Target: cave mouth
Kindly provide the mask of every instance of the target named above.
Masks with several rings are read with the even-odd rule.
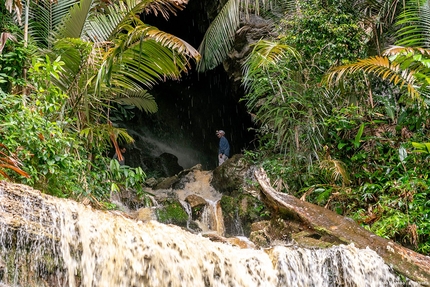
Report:
[[[123,123],[135,140],[133,146],[146,156],[158,156],[163,153],[171,153],[177,157],[179,165],[186,169],[198,164],[208,171],[217,167],[218,141],[214,131],[221,129],[225,131],[231,147],[231,155],[242,153],[244,149],[254,149],[254,135],[253,124],[244,103],[240,101],[244,94],[243,88],[239,87],[230,79],[221,64],[217,68],[200,74],[193,68],[178,81],[169,80],[158,84],[150,92],[155,98],[159,108],[158,112],[154,114],[148,114],[135,110],[136,115],[133,119]],[[204,5],[199,1],[190,0],[186,8],[167,20],[161,17],[147,16],[143,17],[144,22],[181,38],[197,48],[209,23],[207,8],[214,3]],[[133,165],[141,165],[134,160]]]
[[[160,110],[156,113],[150,114],[138,112],[133,120],[126,122],[125,126],[136,140],[134,145],[142,152],[155,157],[167,152],[176,155],[179,165],[186,169],[200,163],[205,170],[214,169],[217,165],[218,144],[219,140],[215,134],[216,130],[221,129],[225,131],[231,147],[231,155],[242,153],[244,149],[254,149],[254,134],[251,118],[243,104],[232,93],[231,81],[221,67],[204,74],[191,73],[179,81],[168,81],[157,86],[151,92],[155,97]]]

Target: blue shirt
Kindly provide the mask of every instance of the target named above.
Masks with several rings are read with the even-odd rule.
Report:
[[[223,154],[229,157],[230,151],[230,146],[228,141],[223,135],[220,139],[219,146],[219,154]]]

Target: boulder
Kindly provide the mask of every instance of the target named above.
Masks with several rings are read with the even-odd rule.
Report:
[[[241,154],[236,154],[221,165],[214,169],[211,184],[216,190],[222,193],[227,195],[231,195],[235,191],[239,191],[251,194],[253,196],[258,198],[260,196],[260,192],[258,188],[251,184],[251,182],[255,182],[254,171],[256,167],[248,163],[245,160]]]

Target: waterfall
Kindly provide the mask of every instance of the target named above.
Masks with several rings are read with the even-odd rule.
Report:
[[[239,235],[239,236],[243,236],[244,235],[244,231],[242,225],[242,223],[240,217],[238,213],[238,210],[235,210],[235,214],[234,223],[235,233]]]
[[[202,230],[205,232],[214,231],[218,234],[222,236],[224,235],[224,225],[221,206],[220,207],[219,200],[215,201],[207,201],[208,203],[204,208],[201,218],[200,226],[202,226]]]
[[[191,217],[191,206],[185,202],[188,196],[193,195],[198,196],[206,201],[206,204],[203,208],[201,217],[196,222],[203,232],[211,232],[213,231],[220,235],[224,235],[224,225],[221,206],[220,205],[221,194],[211,186],[210,182],[212,178],[212,172],[210,171],[194,170],[188,173],[182,180],[178,188],[169,192],[174,192],[178,197],[187,214]],[[153,193],[158,193],[161,191],[153,191]]]
[[[11,286],[64,286],[75,287],[118,286],[131,287],[136,286],[155,287],[212,286],[216,287],[291,286],[297,287],[318,286],[409,286],[401,281],[375,252],[369,249],[358,249],[351,245],[346,246],[342,245],[327,249],[306,249],[293,246],[277,246],[262,250],[236,247],[224,243],[214,242],[200,235],[193,234],[176,226],[162,224],[154,220],[136,221],[120,213],[96,210],[71,200],[59,199],[32,191],[4,192],[0,184],[0,284]]]

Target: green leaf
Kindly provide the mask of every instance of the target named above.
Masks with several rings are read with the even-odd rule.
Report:
[[[412,142],[413,147],[417,148],[412,152],[421,153],[430,154],[430,143],[422,143]]]
[[[363,122],[360,126],[356,136],[353,142],[355,148],[358,148],[359,147],[361,138],[364,130],[365,125]]]
[[[347,145],[349,144],[344,142],[343,142],[339,142],[341,143],[338,143],[338,149],[341,149]]]

